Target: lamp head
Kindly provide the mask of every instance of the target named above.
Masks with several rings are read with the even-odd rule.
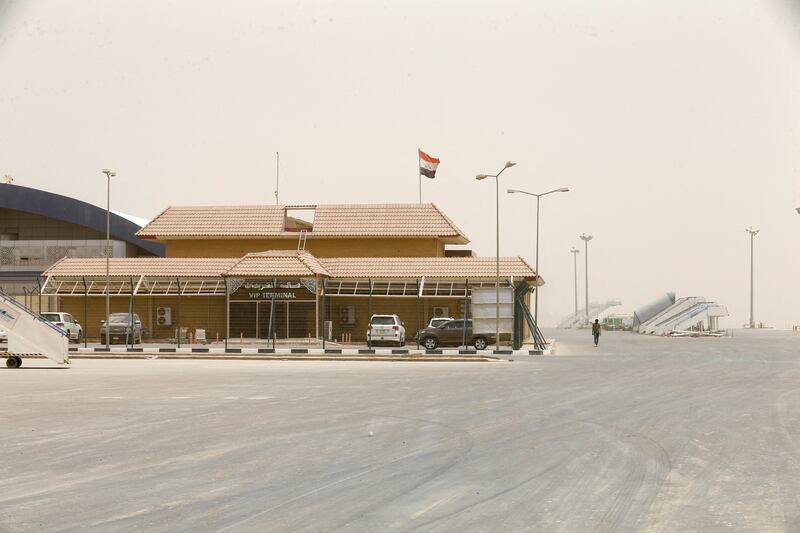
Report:
[[[520,191],[513,189],[507,189],[507,193],[509,194],[513,194]]]
[[[580,234],[580,238],[583,240],[588,242],[589,241],[593,238],[591,235]]]
[[[482,180],[490,176],[486,175],[487,174],[479,174],[477,175],[476,176],[476,180]]]
[[[102,172],[103,173],[107,175],[109,177],[114,177],[117,175],[112,170],[108,169],[103,169]]]
[[[516,162],[511,161],[507,161],[505,164],[504,168],[508,168],[512,167],[516,165]]]
[[[562,188],[558,189],[558,192],[569,192],[569,188],[563,187],[565,188]]]

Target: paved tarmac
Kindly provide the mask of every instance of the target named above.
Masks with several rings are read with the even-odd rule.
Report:
[[[47,369],[47,360],[30,360],[21,370],[0,369],[0,531],[290,531],[423,532],[522,531],[800,531],[800,333],[738,330],[733,338],[649,338],[626,333],[605,333],[598,348],[591,347],[589,332],[546,332],[559,338],[556,355],[519,357],[512,362],[462,363],[106,360],[76,360],[70,369]]]

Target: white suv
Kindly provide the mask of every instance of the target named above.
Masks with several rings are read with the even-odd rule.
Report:
[[[72,342],[80,343],[83,337],[82,332],[82,328],[80,324],[76,322],[72,315],[68,313],[58,312],[46,312],[40,314],[44,319],[52,323],[63,330],[68,334],[68,339]]]
[[[367,333],[367,338],[368,344],[372,345],[378,342],[386,342],[398,346],[404,346],[406,341],[406,332],[404,324],[400,319],[398,315],[394,314],[392,315],[372,315]]]

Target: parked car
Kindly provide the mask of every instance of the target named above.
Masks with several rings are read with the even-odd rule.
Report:
[[[429,323],[427,327],[437,327],[442,325],[450,321],[455,320],[451,317],[439,317],[437,318],[432,318]]]
[[[142,324],[138,314],[120,313],[112,313],[109,317],[110,328],[109,337],[109,344],[113,344],[115,340],[137,344],[142,342]],[[105,344],[107,327],[104,320],[101,321],[100,336],[100,340],[101,344]],[[132,315],[133,321],[132,330],[130,320]]]
[[[367,341],[371,345],[381,342],[386,342],[398,346],[404,346],[406,341],[406,333],[405,326],[397,314],[390,315],[372,315],[367,332]]]
[[[0,330],[0,343],[7,343],[8,341],[8,336],[6,331],[1,329]]]
[[[466,336],[466,344],[471,345],[478,350],[483,350],[490,344],[495,342],[495,334],[473,334],[472,319],[466,321],[466,335],[464,331],[464,319],[458,319],[456,320],[451,320],[437,327],[429,327],[419,332],[419,342],[426,350],[433,350],[440,346],[461,346]]]
[[[72,342],[80,343],[83,337],[82,327],[74,318],[71,314],[62,312],[46,312],[41,314],[42,317],[67,333],[69,341]]]

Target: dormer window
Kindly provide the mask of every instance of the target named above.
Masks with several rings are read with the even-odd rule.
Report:
[[[302,232],[300,231],[312,232],[313,228],[314,218],[316,206],[287,206],[284,211],[284,231],[289,232]]]

